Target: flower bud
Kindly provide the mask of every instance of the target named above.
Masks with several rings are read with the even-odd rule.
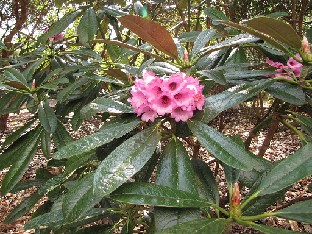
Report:
[[[302,52],[305,53],[310,54],[311,52],[310,45],[306,37],[304,35],[302,42]]]
[[[237,182],[234,185],[232,196],[232,206],[238,206],[240,205],[241,195],[239,190],[239,186]]]
[[[184,50],[183,61],[185,65],[189,65],[189,57],[188,52],[186,49]]]
[[[230,210],[231,216],[236,217],[242,216],[241,215],[241,210],[240,206],[241,196],[239,189],[239,186],[237,182],[234,185],[234,186],[231,199],[231,205]]]

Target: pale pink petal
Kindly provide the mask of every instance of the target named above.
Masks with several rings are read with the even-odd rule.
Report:
[[[178,108],[173,109],[171,114],[171,118],[174,118],[176,122],[182,121],[185,122],[190,118],[193,116],[193,111],[188,111],[184,110],[180,107],[176,107]]]

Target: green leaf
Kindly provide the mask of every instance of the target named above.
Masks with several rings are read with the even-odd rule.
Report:
[[[229,20],[229,19],[221,10],[217,10],[216,8],[209,7],[204,10],[204,11],[207,16],[213,20]]]
[[[21,127],[6,137],[4,142],[3,142],[2,146],[6,146],[11,144],[19,139],[24,133],[25,135],[26,130],[34,123],[36,119],[31,119]],[[0,166],[1,164],[1,159],[0,160]],[[0,157],[1,158],[2,156],[4,155],[0,156]]]
[[[311,155],[312,147],[312,143],[308,143],[299,150],[287,158],[281,161],[274,166],[271,171],[267,173],[267,174],[263,179],[259,186],[257,194],[260,196],[262,195],[271,194],[280,190],[294,183],[303,178],[312,174],[311,167],[312,169],[312,153]]]
[[[136,127],[139,122],[139,120],[131,118],[123,119],[118,119],[105,123],[99,132],[95,133],[76,141],[70,143],[63,147],[58,151],[54,154],[53,158],[58,159],[65,158],[69,158],[73,156],[87,152],[113,140],[113,139],[118,138],[122,136]]]
[[[196,118],[197,119],[208,123],[220,113],[225,110],[235,106],[251,98],[257,94],[271,85],[275,81],[271,79],[272,80],[259,81],[252,84],[240,84],[230,88],[221,93],[211,96],[205,99],[204,110],[197,115]]]
[[[298,234],[302,232],[296,232],[292,231],[279,228],[268,226],[263,225],[259,224],[251,223],[251,226],[256,229],[260,231],[262,232],[260,233],[267,234],[277,234],[275,233],[284,234],[291,234],[298,233]]]
[[[188,125],[193,133],[198,139],[201,144],[211,153],[217,158],[226,164],[235,168],[243,170],[251,170],[258,165],[257,160],[250,156],[248,152],[244,148],[244,147],[224,135],[213,128],[203,123],[198,121],[192,120],[193,121],[188,121]]]
[[[8,81],[4,83],[7,85],[14,88],[24,90],[28,90],[29,92],[29,88],[26,79],[22,73],[21,73],[17,70],[13,68],[9,68],[5,70],[3,74],[4,76]]]
[[[217,204],[219,204],[219,192],[217,184],[214,176],[210,168],[204,161],[197,159],[192,158],[191,162],[193,167],[196,174],[195,178],[196,180],[196,185],[198,189],[200,197],[207,200],[212,203]]]
[[[57,128],[53,135],[52,134],[53,140],[55,144],[56,149],[58,150],[68,144],[72,142],[73,142],[73,140],[69,133],[61,121],[58,120],[57,124]]]
[[[95,12],[93,8],[88,8],[85,12],[81,19],[79,24],[77,28],[78,38],[79,36],[79,42],[83,43],[84,44],[85,43],[93,40],[98,28],[98,24],[97,19]]]
[[[292,220],[296,220],[296,221],[308,223],[312,224],[312,199],[310,200],[304,201],[296,203],[288,207],[281,210],[279,210],[276,212],[274,212],[274,215],[280,217]]]
[[[41,129],[37,127],[37,128],[31,131],[27,134],[27,138],[24,143],[24,144],[17,148],[14,152],[14,154],[18,155],[18,159],[14,161],[9,171],[5,176],[3,179],[2,183],[1,192],[3,194],[10,192],[22,177],[24,173],[27,169],[30,162],[37,149],[37,146],[39,142],[41,133]]]
[[[216,33],[216,30],[213,29],[211,30],[208,29],[201,32],[196,39],[196,40],[193,47],[191,54],[191,60],[193,60],[197,55],[200,51],[213,37]]]
[[[89,161],[89,159],[95,156],[95,150],[91,150],[80,154],[75,155],[69,158],[68,159],[66,162],[65,171],[66,173],[70,173],[83,166]]]
[[[195,42],[196,40],[196,39],[200,33],[199,31],[192,31],[188,32],[184,32],[180,33],[178,37],[180,42]]]
[[[155,150],[160,139],[160,137],[154,125],[140,132],[127,140],[120,145],[109,155],[104,159],[97,169],[94,179],[94,193],[97,197],[99,195],[104,196],[108,195],[125,182],[141,169],[148,161],[152,156]]]
[[[80,13],[80,11],[76,11],[69,13],[64,16],[59,20],[49,27],[49,31],[38,38],[38,42],[43,44],[47,42],[48,38],[49,38],[62,32],[75,20]]]
[[[198,194],[196,185],[195,174],[194,170],[187,152],[182,143],[178,139],[174,137],[165,147],[161,158],[157,168],[156,180],[156,184],[169,187],[175,189],[185,191],[196,195]],[[167,228],[179,224],[200,218],[198,209],[184,209],[162,208],[156,207],[154,211],[155,222],[156,230]]]
[[[201,70],[203,71],[199,71],[198,73],[209,79],[210,79],[217,83],[222,85],[226,85],[226,79],[224,75],[224,72],[221,70]]]
[[[77,80],[73,83],[69,85],[65,88],[59,92],[57,94],[57,101],[61,103],[69,100],[72,93],[80,87],[84,85],[88,82],[89,79],[86,77],[84,77]]]
[[[68,222],[72,222],[85,215],[87,211],[91,209],[94,205],[100,201],[102,197],[97,197],[93,195],[93,185],[94,173],[91,173],[86,176],[74,182],[75,184],[70,188],[68,192],[65,196],[63,201],[62,208],[64,216]]]
[[[23,71],[23,74],[25,78],[27,81],[31,81],[33,77],[33,76],[41,63],[47,58],[45,57],[42,58],[36,61],[29,66]]]
[[[49,105],[48,101],[44,102],[43,101],[39,104],[38,109],[38,117],[43,128],[49,133],[54,133],[57,127],[57,118],[54,112],[54,111]]]
[[[231,80],[244,79],[248,79],[263,78],[267,78],[267,76],[272,74],[272,71],[260,70],[241,70],[237,71],[233,71],[225,72],[224,77],[225,75],[226,80],[231,81]]]
[[[182,143],[177,139],[173,139],[166,145],[164,149],[163,154],[158,165],[156,177],[156,184],[165,186],[195,194],[197,194],[197,190],[196,186],[195,175],[189,156]]]
[[[13,68],[7,68],[4,72],[4,76],[8,79],[12,81],[16,81],[19,82],[24,85],[27,86],[27,81],[25,77],[22,73],[17,70]]]
[[[305,94],[302,89],[302,88],[297,85],[290,84],[288,83],[277,82],[273,84],[267,89],[268,94],[269,93],[275,97],[280,99],[291,104],[297,105],[301,105],[305,104]]]
[[[221,234],[225,232],[228,224],[229,224],[229,221],[225,219],[219,218],[221,219],[201,219],[181,224],[168,229],[163,230],[155,233],[156,234],[188,234],[192,233],[204,234],[202,233],[209,234]]]
[[[116,190],[110,197],[115,200],[132,204],[145,205],[151,205],[165,207],[190,208],[196,208],[207,207],[211,204],[207,201],[202,199],[194,194],[179,190],[164,186],[148,183],[126,183]]]
[[[170,34],[166,29],[166,28],[154,21],[137,16],[131,15],[127,15],[119,18],[120,23],[125,26],[144,40],[149,43],[157,49],[174,58],[177,58],[178,55],[177,48]]]
[[[27,213],[39,200],[42,196],[37,193],[35,193],[25,199],[12,210],[5,220],[5,223],[11,223],[15,221],[17,219],[21,217]]]
[[[248,26],[264,34],[268,35],[276,40],[277,40],[297,50],[298,52],[301,48],[301,40],[300,38],[292,26],[280,20],[274,19],[269,17],[259,16],[261,17],[254,18],[245,22]]]
[[[130,106],[118,100],[111,98],[102,97],[98,97],[90,103],[82,108],[80,112],[81,113],[81,117],[84,119],[88,118],[95,114],[99,112],[119,113],[133,113],[133,108]]]
[[[217,51],[222,49],[243,44],[252,43],[259,41],[259,39],[249,34],[240,34],[228,39],[222,41],[222,42],[215,44],[214,45],[202,48],[199,53],[198,52],[199,57],[203,57],[204,55],[212,53],[213,51]]]
[[[43,132],[43,133],[41,137],[41,147],[43,155],[48,159],[49,157],[50,159],[51,153],[51,138],[50,134],[44,131]]]

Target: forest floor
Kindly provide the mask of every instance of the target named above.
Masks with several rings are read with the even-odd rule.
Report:
[[[11,224],[7,224],[3,222],[5,218],[10,212],[15,207],[24,199],[28,197],[37,190],[33,187],[16,193],[11,193],[4,196],[0,197],[0,233],[34,233],[34,230],[24,230],[23,226],[30,218],[33,212],[47,199],[44,196],[37,205],[29,212],[24,216]],[[271,161],[279,160],[290,155],[301,147],[298,137],[284,127],[280,126],[264,156],[266,158]],[[254,126],[255,120],[250,116],[254,115],[243,110],[236,109],[224,115],[224,126],[223,133],[231,136],[236,134],[240,136],[244,139],[248,136],[249,132]],[[271,209],[279,209],[297,200],[308,198],[312,198],[312,191],[309,191],[307,186],[312,182],[312,178],[310,177],[302,180],[291,187],[285,194],[285,198],[277,202]],[[312,226],[294,221],[290,221],[279,218],[271,217],[262,220],[262,223],[272,226],[307,233],[312,233]],[[5,137],[23,125],[32,114],[25,111],[18,114],[10,114],[8,122],[8,127],[6,131],[0,135],[0,144],[4,141]],[[101,126],[101,122],[99,118],[94,118],[85,122],[78,131],[71,131],[73,138],[78,139],[97,131]],[[47,161],[39,150],[22,179],[27,179],[34,178],[36,169],[46,167]],[[251,142],[251,150],[257,154],[265,138],[267,132],[263,131]],[[221,192],[220,195],[225,194],[226,184],[221,167],[217,172],[217,180]],[[205,150],[201,149],[199,156],[211,166],[215,168],[215,163],[213,159]],[[252,229],[244,229],[236,224],[229,233],[260,233]],[[0,171],[0,185],[2,180],[8,169]],[[49,168],[50,172],[58,173],[58,168]],[[67,128],[70,129],[70,124]]]

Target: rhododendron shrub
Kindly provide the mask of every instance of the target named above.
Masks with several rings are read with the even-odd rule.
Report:
[[[223,24],[251,33],[256,32],[255,36],[225,27],[220,30],[209,28],[201,32],[190,32],[173,36],[163,26],[153,20],[133,15],[125,15],[116,8],[110,9],[98,1],[90,1],[53,24],[37,42],[19,58],[20,63],[0,69],[0,88],[6,93],[0,99],[0,114],[16,112],[26,108],[32,113],[26,123],[5,139],[1,139],[0,170],[8,171],[2,179],[1,196],[36,186],[35,193],[16,206],[6,218],[4,222],[12,222],[25,215],[44,198],[44,202],[24,228],[35,229],[35,233],[133,233],[138,232],[163,234],[174,233],[209,233],[218,234],[229,233],[232,224],[244,225],[265,233],[277,233],[276,229],[263,225],[262,220],[273,216],[312,224],[312,200],[308,197],[301,197],[295,203],[283,201],[283,207],[275,204],[292,185],[303,179],[312,175],[312,112],[311,53],[308,38],[302,41],[291,26],[275,19],[264,17],[249,20],[240,24],[232,22],[219,21],[217,27]],[[285,133],[286,129],[293,130],[302,141],[301,148],[284,159],[264,156],[276,131]],[[285,65],[276,59],[266,61],[279,73],[267,78],[273,71],[257,65],[262,62],[262,56],[251,56],[249,48],[254,46],[252,54],[262,48],[270,58],[291,57]],[[48,161],[37,169],[35,177],[29,180],[24,176],[38,148]],[[80,139],[73,139],[69,124],[73,130],[83,130],[85,122],[92,115],[97,124],[90,129],[95,132]],[[202,17],[198,17],[198,1],[188,1],[197,8],[188,7],[189,11],[180,11],[195,14],[199,24]],[[65,50],[57,46],[65,29],[69,34]],[[247,124],[235,126],[235,116],[251,122],[247,129],[237,130]],[[106,32],[104,28],[115,29],[117,40],[107,37],[111,30]],[[221,16],[206,9],[201,9],[208,15]],[[263,142],[257,150],[251,142]],[[67,30],[66,25],[78,26],[73,30]],[[274,44],[268,47],[264,46],[263,41]],[[270,101],[266,100],[266,93],[270,93]],[[292,57],[297,51],[301,56]],[[179,26],[177,35],[183,30]],[[275,32],[281,28],[278,37]],[[302,133],[296,125],[301,125]],[[225,178],[221,185],[220,178]]]
[[[142,121],[154,121],[157,117],[166,115],[178,122],[181,121],[186,121],[193,116],[195,110],[202,110],[204,103],[204,96],[202,92],[204,86],[199,84],[198,79],[188,76],[184,73],[179,73],[173,74],[167,78],[163,78],[156,76],[153,72],[147,71],[143,73],[143,79],[136,79],[132,88],[131,93],[132,97],[128,99],[138,116],[141,116]]]

